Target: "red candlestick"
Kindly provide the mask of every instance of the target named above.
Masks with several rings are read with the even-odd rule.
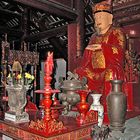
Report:
[[[53,71],[53,53],[48,53],[48,55],[47,59],[45,63],[45,67],[44,72],[45,72],[44,81],[45,85],[44,90],[38,90],[34,92],[36,93],[40,93],[44,95],[44,97],[41,102],[41,106],[43,107],[44,111],[44,115],[43,120],[37,121],[38,122],[31,121],[30,125],[28,126],[33,130],[35,130],[39,132],[45,133],[47,136],[47,134],[51,134],[62,133],[60,132],[66,130],[66,128],[61,121],[58,120],[59,116],[58,112],[57,114],[53,111],[52,110],[56,109],[60,109],[63,107],[56,108],[52,108],[52,101],[51,96],[53,93],[57,93],[60,91],[58,90],[52,90],[51,85],[51,79],[52,81],[51,75]]]
[[[51,96],[53,93],[52,94],[51,83],[52,78],[51,76],[53,69],[53,65],[54,67],[53,62],[53,53],[50,53],[49,51],[47,59],[45,63],[45,75],[44,79],[45,85],[44,90],[45,90],[43,103],[44,107],[44,117],[43,119],[47,121],[51,120],[51,105],[52,103]]]

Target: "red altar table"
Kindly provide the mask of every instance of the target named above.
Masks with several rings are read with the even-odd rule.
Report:
[[[92,123],[85,124],[87,125],[78,126],[76,122],[75,118],[72,117],[62,116],[61,115],[60,120],[63,120],[64,125],[67,127],[67,131],[57,134],[49,135],[41,134],[33,132],[29,129],[29,123],[26,123],[16,124],[10,121],[7,121],[3,120],[3,117],[0,118],[0,131],[1,137],[7,137],[7,136],[13,140],[87,140],[91,138],[90,136],[91,130],[91,129],[96,122]],[[95,113],[97,113],[96,111]]]

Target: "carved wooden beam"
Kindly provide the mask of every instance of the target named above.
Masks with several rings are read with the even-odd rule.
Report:
[[[139,23],[140,19],[140,13],[139,15],[135,16],[137,15],[127,17],[120,19],[116,22],[120,23],[118,24],[122,26],[130,25],[135,23]]]
[[[120,18],[127,17],[133,15],[140,14],[140,2],[136,2],[138,3],[132,3],[130,4],[129,2],[129,5],[126,5],[122,7],[123,6],[118,7],[114,7],[114,13],[113,11],[114,15],[115,18]]]
[[[75,20],[77,16],[76,11],[73,10],[68,8],[69,7],[67,7],[60,5],[57,4],[53,2],[40,0],[12,0],[14,1],[25,5],[28,6],[41,10],[45,12],[50,12],[48,13],[54,14],[58,16],[64,17],[70,20]]]
[[[21,37],[23,35],[23,31],[16,29],[7,28],[4,26],[0,26],[0,33],[4,34],[5,33],[15,36]]]
[[[140,3],[140,1],[138,0],[114,0],[113,3],[114,6],[113,7],[114,11],[128,8],[132,6],[139,5]]]
[[[29,33],[30,26],[29,25],[30,21],[29,23],[30,15],[30,9],[28,8],[24,8],[24,12],[22,16],[22,21],[21,28],[24,32],[24,35],[23,35],[21,40],[25,40],[24,39]]]
[[[43,32],[37,33],[34,35],[30,35],[25,38],[25,41],[33,42],[38,41],[45,38],[50,38],[58,35],[62,35],[66,34],[67,30],[67,25],[64,25],[64,26],[51,29]]]
[[[130,3],[129,1],[128,5],[117,7],[115,8],[114,6],[114,18],[117,23],[125,25],[132,24],[139,21],[140,13],[140,1],[133,1],[133,4],[132,2]]]
[[[0,13],[3,13],[1,14],[6,15],[10,17],[12,16],[13,17],[19,17],[20,19],[21,15],[21,14],[13,12],[9,10],[0,8]]]
[[[136,7],[132,7],[129,9],[127,9],[122,12],[120,12],[114,13],[114,19],[116,20],[123,19],[123,18],[132,16],[140,14],[140,6],[139,6],[137,11],[135,8]]]

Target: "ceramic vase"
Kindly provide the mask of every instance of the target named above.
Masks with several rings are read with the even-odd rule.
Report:
[[[76,119],[79,125],[81,125],[85,123],[86,115],[86,114],[88,111],[90,107],[89,103],[86,102],[87,96],[89,92],[90,91],[84,90],[78,90],[77,92],[80,96],[80,102],[76,104],[76,106],[80,114],[77,118],[78,119]]]
[[[108,93],[107,100],[107,107],[108,115],[110,123],[110,129],[112,130],[123,131],[124,129],[125,122],[125,118],[127,107],[127,102],[125,94],[122,91],[122,87],[123,81],[121,80],[112,80],[110,81],[112,85],[112,90],[109,95]]]
[[[98,126],[101,127],[103,122],[104,114],[104,109],[102,104],[101,106],[100,99],[102,95],[103,94],[89,94],[92,96],[93,100],[93,102],[90,107],[90,110],[98,111]]]

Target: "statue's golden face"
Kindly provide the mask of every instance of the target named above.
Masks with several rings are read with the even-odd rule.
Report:
[[[112,23],[112,18],[113,18],[112,14],[105,12],[97,12],[99,13],[95,13],[94,17],[95,21],[95,28],[99,34],[102,34],[106,32]]]

